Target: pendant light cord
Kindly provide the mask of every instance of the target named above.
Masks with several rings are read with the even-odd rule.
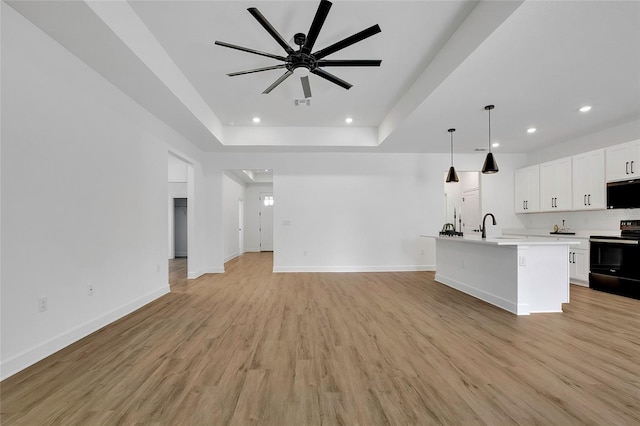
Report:
[[[489,137],[489,152],[491,152],[491,116],[491,109],[488,110],[489,115],[488,118],[489,118],[488,122],[489,126],[489,133],[488,131]]]
[[[453,132],[450,132],[451,138],[451,166],[453,166]]]

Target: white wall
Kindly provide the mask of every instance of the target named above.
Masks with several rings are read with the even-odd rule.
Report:
[[[187,163],[173,155],[169,154],[168,157],[168,182],[173,183],[186,183],[188,178],[188,167]]]
[[[168,292],[167,236],[167,153],[170,148],[198,159],[200,151],[119,91],[79,60],[2,2],[2,192],[2,242],[1,377],[6,377]],[[216,248],[199,241],[201,266],[207,261],[205,253],[216,256]],[[206,189],[202,168],[196,165],[196,184]],[[48,310],[38,313],[38,298],[48,299]],[[216,239],[215,231],[204,235],[210,242]],[[94,295],[87,295],[87,284],[94,286]],[[207,212],[201,211],[196,214],[204,218]]]
[[[274,170],[273,192],[277,201],[274,207],[274,271],[336,271],[409,270],[432,269],[436,266],[433,240],[420,238],[419,234],[437,234],[444,222],[443,187],[444,172],[450,167],[448,154],[358,154],[352,153],[302,154],[210,154],[207,168],[211,174],[216,170],[251,168],[269,168]],[[488,228],[489,235],[499,234],[502,228],[522,227],[522,223],[513,212],[513,171],[525,165],[525,155],[496,154],[501,172],[495,175],[483,175],[481,179],[483,212],[491,212],[496,215],[498,226]],[[485,158],[480,153],[457,156],[456,166],[463,170],[479,170]]]
[[[637,118],[631,121],[613,126],[605,130],[599,132],[588,134],[578,138],[564,141],[559,141],[551,146],[528,155],[527,164],[532,165],[567,157],[582,153],[631,141],[640,139],[640,119]]]
[[[244,220],[244,238],[245,252],[260,252],[260,215],[261,208],[260,193],[273,193],[273,183],[261,183],[259,184],[247,184],[245,191],[245,200],[244,205],[245,209]]]
[[[244,200],[245,196],[245,189],[244,185],[225,173],[223,176],[222,202],[223,208],[223,218],[224,254],[224,263],[240,255],[239,238],[239,200]]]

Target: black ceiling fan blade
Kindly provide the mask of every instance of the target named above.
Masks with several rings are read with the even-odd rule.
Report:
[[[321,77],[348,90],[353,86],[349,83],[339,78],[334,75],[323,70],[319,68],[317,68],[311,71],[312,73]]]
[[[266,89],[261,93],[263,94],[268,94],[275,88],[291,75],[293,74],[293,71],[288,70],[272,84]]]
[[[278,32],[261,13],[257,8],[253,7],[247,9],[252,15],[278,43],[288,54],[294,53],[294,50]]]
[[[271,53],[262,52],[257,50],[235,45],[220,41],[215,41],[215,44],[220,46],[227,47],[233,49],[242,51],[259,55],[279,60],[286,61],[286,58],[282,56],[270,54]]]
[[[312,50],[321,29],[325,21],[330,9],[333,4],[329,1],[325,0],[321,0],[309,30],[306,36],[305,42],[301,49],[302,52],[306,54],[310,54]]]
[[[370,66],[372,67],[381,65],[382,60],[320,60],[316,63],[318,67],[338,67],[361,66]]]
[[[305,99],[312,97],[309,80],[308,76],[302,76],[301,78],[301,82]]]
[[[271,66],[242,71],[230,73],[226,75],[232,77],[235,76],[242,75],[259,72],[277,69],[285,68],[287,64],[281,64],[279,65]]]
[[[362,31],[344,39],[317,52],[312,54],[316,59],[320,59],[326,56],[336,52],[365,39],[378,33],[382,31],[381,30],[378,24],[376,24]]]

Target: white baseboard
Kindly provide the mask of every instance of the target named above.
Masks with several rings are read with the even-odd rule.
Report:
[[[2,361],[0,365],[0,380],[3,380],[30,366],[111,323],[129,314],[151,302],[170,292],[168,282],[166,285],[122,306],[104,314],[94,319],[79,325],[21,353],[10,358]]]
[[[231,255],[226,257],[223,262],[225,263],[239,256],[241,254],[237,253],[235,253]]]
[[[244,252],[246,253],[249,252],[260,252],[260,248],[245,248]]]
[[[435,265],[384,265],[382,266],[273,266],[273,273],[287,273],[310,272],[404,272],[427,271],[435,271]]]
[[[189,279],[196,279],[202,276],[202,275],[212,273],[212,274],[223,273],[225,272],[224,266],[210,266],[194,271],[189,271],[187,275],[188,280]]]

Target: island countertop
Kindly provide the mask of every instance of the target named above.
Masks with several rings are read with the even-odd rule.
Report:
[[[439,240],[479,244],[505,246],[513,246],[524,245],[528,246],[535,245],[579,245],[581,241],[574,241],[570,239],[563,238],[562,240],[542,237],[503,236],[493,237],[487,237],[486,239],[482,239],[480,235],[450,236],[419,235],[422,237],[432,238]]]

